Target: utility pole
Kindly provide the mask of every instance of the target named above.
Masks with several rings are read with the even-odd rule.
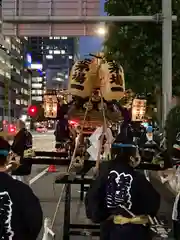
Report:
[[[170,0],[162,0],[162,12],[163,16],[162,29],[162,101],[163,105],[162,110],[162,122],[163,126],[164,126],[167,114],[170,109],[172,100],[172,1]]]
[[[29,77],[29,106],[33,105],[32,104],[32,73],[33,75],[32,70],[28,69]],[[34,130],[34,125],[32,117],[29,116],[30,124],[30,129],[31,131]]]

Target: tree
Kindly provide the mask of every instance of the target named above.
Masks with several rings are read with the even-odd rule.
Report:
[[[148,22],[143,23],[115,23],[109,25],[108,35],[104,43],[106,57],[116,59],[124,68],[126,84],[126,88],[130,88],[137,93],[142,93],[154,92],[155,88],[160,88],[161,84],[162,54],[162,25]],[[139,15],[153,15],[161,11],[161,0],[158,1],[154,0],[106,0],[105,5],[105,10],[109,15],[114,16]],[[174,89],[178,89],[180,85],[180,68],[179,64],[180,60],[180,44],[179,40],[180,36],[180,30],[178,21],[173,24],[173,83]],[[173,13],[180,17],[180,1],[173,0]]]

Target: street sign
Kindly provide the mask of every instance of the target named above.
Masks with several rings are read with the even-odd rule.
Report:
[[[92,17],[99,16],[100,12],[100,0],[43,0],[2,0],[2,20],[10,18],[22,17],[26,17],[35,19],[35,16],[46,18],[51,18],[72,16],[83,17]],[[4,21],[2,27],[3,35],[8,36],[38,36],[42,37],[49,36],[83,36],[94,35],[97,28],[97,23],[74,23],[70,22],[62,23],[60,24],[56,22],[52,23],[47,22],[45,23],[37,23],[35,20],[34,23],[8,23]]]

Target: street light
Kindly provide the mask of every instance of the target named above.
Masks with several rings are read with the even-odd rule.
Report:
[[[104,37],[107,33],[107,25],[103,22],[101,22],[97,25],[96,30],[97,31],[95,31],[98,36],[100,36]]]
[[[105,27],[99,27],[97,30],[97,34],[101,36],[105,36],[106,35],[106,31],[107,32]]]

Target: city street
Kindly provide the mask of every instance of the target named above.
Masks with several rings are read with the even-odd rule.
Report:
[[[151,164],[153,159],[162,171],[162,159],[166,168],[171,160],[173,166],[172,173],[163,171],[163,179],[168,180],[164,185],[160,179],[160,174],[154,171],[134,170],[141,171],[161,195],[161,205],[156,218],[151,219],[151,231],[154,225],[158,233],[155,239],[165,239],[172,228],[172,212],[175,196],[172,190],[173,184],[176,194],[180,191],[179,184],[180,169],[179,162],[179,156],[174,156],[174,150],[179,152],[180,84],[180,73],[179,69],[180,49],[179,40],[180,34],[178,22],[180,13],[180,1],[172,0],[148,1],[125,1],[97,0],[46,0],[1,0],[0,67],[0,113],[1,135],[15,135],[16,131],[25,127],[22,123],[15,124],[16,119],[22,119],[30,128],[37,127],[37,132],[32,132],[33,138],[33,150],[38,151],[55,151],[55,137],[52,130],[45,133],[39,133],[53,126],[57,122],[57,141],[68,137],[66,121],[60,121],[67,117],[72,123],[72,128],[77,127],[76,132],[83,130],[92,131],[99,125],[103,126],[101,135],[90,149],[96,156],[89,156],[96,160],[100,156],[103,144],[104,156],[112,139],[107,128],[111,128],[113,137],[119,129],[123,135],[118,137],[115,147],[132,147],[132,142],[136,142],[140,155],[144,154],[145,161]],[[57,212],[56,206],[63,188],[62,184],[55,184],[55,179],[59,175],[67,172],[68,167],[56,166],[55,171],[49,171],[49,165],[34,164],[29,179],[29,185],[40,200],[45,218],[53,219],[54,213],[57,213],[53,228],[57,240],[63,240],[64,204],[63,194],[61,204]],[[127,211],[126,207],[119,205],[123,198],[127,197],[125,201],[131,205],[131,184],[135,185],[132,174],[119,173],[112,169],[112,175],[117,173],[117,177],[109,181],[114,196],[110,201],[114,207],[118,206]],[[89,223],[85,215],[83,203],[79,211],[80,185],[71,185],[71,223]],[[7,204],[2,201],[5,207],[1,207],[3,219],[8,218],[2,232],[6,240],[13,231],[19,240],[19,230],[24,228],[23,224],[17,222],[17,233],[15,227],[9,230],[13,221],[10,217],[11,210],[6,214]],[[140,183],[138,187],[139,194],[137,206],[143,209],[141,202],[147,204],[145,199],[139,200],[143,188]],[[73,240],[95,239],[90,236],[69,237]],[[15,209],[17,202],[12,199],[8,201],[9,209],[13,203]],[[51,240],[43,237],[43,228],[37,240]],[[84,140],[83,136],[82,150],[88,145]],[[138,213],[138,209],[132,206],[133,212]],[[5,156],[6,152],[2,149],[1,155]],[[12,193],[5,189],[5,195]],[[87,174],[94,177],[91,170]],[[95,154],[95,147],[100,153]],[[85,228],[84,235],[89,235]],[[150,126],[144,129],[142,125]],[[24,141],[26,146],[31,144]],[[132,160],[134,156],[127,156]],[[155,133],[158,140],[155,140]]]
[[[32,189],[39,198],[41,202],[44,214],[44,217],[48,217],[52,219],[54,214],[59,195],[61,194],[62,185],[55,185],[54,182],[55,177],[61,172],[65,172],[67,170],[62,167],[58,167],[56,173],[48,173],[45,171],[48,166],[44,165],[38,166],[34,165],[32,170],[31,179],[32,184],[31,185]],[[174,198],[173,194],[155,178],[153,173],[151,176],[151,180],[153,184],[156,188],[161,194],[162,198],[162,202],[161,207],[158,218],[160,221],[164,222],[165,226],[171,227],[171,217],[172,205]],[[54,137],[52,132],[45,134],[33,134],[34,148],[37,150],[46,151],[50,151],[54,150]],[[79,194],[79,185],[73,185],[72,190],[71,216],[71,221],[75,223],[75,222],[84,223],[84,222],[89,223],[85,216],[83,208],[81,209],[80,214],[77,214]],[[64,209],[63,207],[64,201],[62,201],[55,223],[54,228],[56,235],[58,240],[62,239],[62,228],[64,219]],[[71,239],[88,239],[88,237],[82,237],[76,236],[78,237],[71,237]],[[36,181],[36,176],[42,172],[43,176]],[[41,234],[38,240],[42,240],[42,232]]]
[[[38,196],[41,202],[44,214],[44,217],[48,217],[52,219],[53,217],[58,199],[61,193],[62,185],[55,185],[54,182],[55,177],[61,172],[65,172],[67,168],[61,167],[57,167],[57,173],[46,173],[47,165],[42,166],[34,165],[32,170],[31,179],[35,179],[35,176],[41,173],[45,173],[39,180],[35,181],[31,186],[36,195]],[[52,132],[44,134],[36,134],[38,133],[33,134],[33,141],[35,150],[50,151],[54,150],[55,143],[54,142],[54,136]],[[72,186],[72,202],[71,206],[72,216],[72,221],[77,222],[78,218],[81,223],[85,222],[84,212],[82,214],[83,208],[79,217],[76,216],[76,211],[78,207],[79,191],[79,186]],[[54,227],[54,231],[56,232],[57,239],[61,239],[62,229],[64,218],[63,220],[64,214],[64,209],[63,207],[64,201],[62,201],[55,223]],[[78,237],[78,236],[71,239],[84,239],[84,237]],[[38,240],[42,240],[42,234],[41,234]]]

